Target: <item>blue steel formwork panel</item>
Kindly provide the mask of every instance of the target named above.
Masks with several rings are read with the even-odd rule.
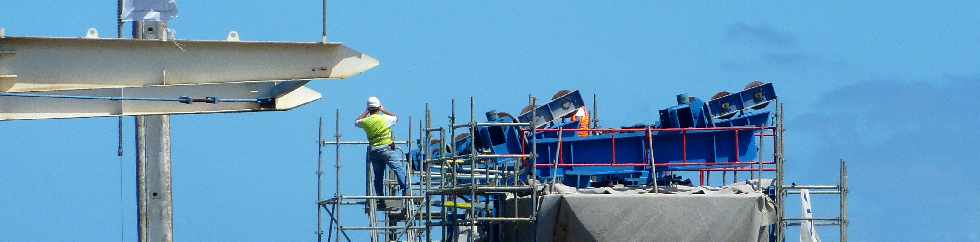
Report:
[[[745,110],[759,109],[765,106],[770,102],[777,99],[772,83],[767,83],[762,85],[751,88],[709,101],[708,106],[709,111],[713,117],[717,118],[722,117],[730,117]]]
[[[765,127],[770,125],[771,121],[771,111],[760,111],[758,112],[749,113],[743,116],[733,118],[725,119],[719,119],[714,121],[714,125],[717,127],[731,127],[748,126]]]
[[[563,137],[562,144],[561,160],[566,164],[610,164],[615,160],[618,164],[629,163],[649,163],[647,141],[645,132],[626,132],[617,134],[603,134],[584,137]],[[738,158],[736,159],[735,130],[692,130],[687,132],[687,148],[686,162],[719,162],[754,161],[756,157],[754,134],[759,131],[747,130],[738,131]],[[654,158],[657,163],[677,163],[685,161],[684,151],[684,136],[682,132],[668,131],[653,131],[653,142]],[[552,164],[557,156],[558,138],[538,139],[537,146],[539,156],[537,160],[538,164]],[[614,142],[616,147],[614,159],[613,155],[613,148]]]
[[[708,111],[707,105],[704,102],[697,98],[689,98],[685,95],[679,95],[677,99],[688,99],[685,103],[681,103],[675,106],[660,110],[659,113],[660,128],[698,128],[713,127]]]
[[[536,108],[535,111],[535,116],[532,121],[531,113],[529,112],[521,114],[518,118],[521,122],[530,122],[539,128],[547,125],[557,123],[554,121],[560,121],[564,117],[575,112],[580,107],[584,107],[584,102],[578,90],[576,90]]]
[[[656,172],[717,168],[740,167],[736,162],[759,162],[756,135],[764,131],[748,129],[770,126],[776,94],[770,82],[703,103],[700,99],[679,95],[677,105],[661,110],[659,122],[653,126],[653,158],[657,164],[673,163],[678,166],[657,166]],[[555,170],[550,166],[536,166],[539,176],[546,180],[555,176],[613,178],[644,184],[654,177],[649,166],[651,153],[645,131],[619,131],[594,131],[590,136],[580,137],[573,131],[562,132],[562,148],[560,158],[562,164],[583,164],[587,166],[561,166]],[[553,131],[536,132],[537,164],[554,164],[558,159],[558,132],[553,132],[557,128],[577,128],[578,124],[563,118],[584,105],[579,92],[575,91],[536,108],[536,115],[532,118],[530,113],[525,113],[516,119],[520,122],[530,122],[539,128],[548,127]],[[475,142],[478,152],[498,154],[520,154],[529,152],[528,137],[516,126],[502,127],[479,127],[475,135],[456,140],[458,154],[470,154],[470,142]],[[487,122],[506,123],[515,122],[513,117],[492,111],[487,113]],[[496,166],[509,169],[516,163],[515,158],[496,159]],[[580,187],[590,184],[565,178],[564,183]],[[737,132],[731,129],[719,130],[712,128],[741,128]],[[694,128],[683,132],[672,128]]]

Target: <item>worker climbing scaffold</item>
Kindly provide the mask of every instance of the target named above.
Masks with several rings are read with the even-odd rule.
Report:
[[[383,185],[385,168],[389,168],[394,172],[397,183],[400,189],[401,195],[406,195],[408,188],[406,181],[407,177],[404,168],[398,164],[396,158],[397,149],[393,141],[392,128],[398,120],[395,114],[385,109],[377,97],[370,97],[367,102],[367,106],[364,112],[359,116],[355,122],[355,126],[362,129],[365,133],[369,141],[367,159],[371,166],[373,171],[373,186],[375,195],[384,195]],[[379,206],[385,208],[384,200],[378,200]]]

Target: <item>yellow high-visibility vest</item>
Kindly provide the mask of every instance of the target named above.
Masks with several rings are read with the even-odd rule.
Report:
[[[364,118],[360,122],[359,127],[364,130],[368,138],[369,144],[373,147],[379,147],[389,145],[393,143],[391,129],[391,123],[381,114],[375,114]]]

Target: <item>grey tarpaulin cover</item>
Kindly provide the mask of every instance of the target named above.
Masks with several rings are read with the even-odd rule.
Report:
[[[670,194],[655,194],[634,190],[619,191],[609,188],[587,190],[570,193],[566,191],[556,194],[544,195],[537,218],[536,233],[528,233],[531,228],[511,228],[517,230],[514,238],[508,238],[508,241],[530,241],[524,235],[536,234],[538,241],[544,242],[551,241],[767,241],[768,225],[776,223],[774,203],[763,193],[737,187],[713,188],[688,187],[675,190]]]
[[[126,21],[154,20],[166,22],[177,16],[177,11],[176,0],[124,0],[123,4],[122,19]]]

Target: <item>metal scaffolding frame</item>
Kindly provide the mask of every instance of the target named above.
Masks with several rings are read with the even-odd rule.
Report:
[[[786,130],[784,125],[784,108],[780,102],[776,121],[775,144],[775,156],[777,169],[776,186],[776,200],[778,221],[776,231],[776,241],[785,241],[786,236],[785,231],[787,226],[800,226],[802,221],[810,221],[816,226],[839,226],[839,241],[844,242],[848,240],[847,232],[849,220],[848,213],[847,195],[849,191],[848,184],[847,166],[845,160],[841,159],[840,162],[838,184],[834,185],[800,185],[793,183],[788,186],[784,184],[785,175],[784,136]],[[809,194],[820,195],[837,195],[839,198],[839,204],[838,217],[834,218],[786,218],[785,211],[785,207],[786,196],[790,194],[799,194],[801,189],[815,190]]]
[[[438,196],[440,207],[439,217],[428,217],[427,224],[442,225],[442,240],[447,241],[457,241],[459,235],[450,233],[448,226],[460,232],[461,226],[467,226],[469,234],[465,237],[468,242],[474,241],[476,226],[490,226],[501,223],[531,223],[535,221],[538,200],[537,186],[530,181],[536,180],[535,166],[536,148],[532,145],[520,154],[490,154],[477,151],[475,141],[469,144],[469,154],[462,154],[457,148],[457,130],[466,129],[473,138],[479,127],[519,127],[531,130],[537,129],[530,123],[489,123],[477,122],[475,116],[475,97],[469,97],[469,122],[458,124],[455,98],[451,102],[451,114],[449,118],[449,128],[431,128],[431,111],[426,104],[426,117],[422,144],[438,143],[440,157],[429,157],[432,153],[428,145],[423,145],[424,152],[423,161],[427,179],[438,181],[426,183],[428,185],[437,184],[438,188],[427,189],[426,199],[430,201]],[[512,216],[492,213],[489,208],[495,204],[490,204],[491,196],[501,196],[505,199],[495,201],[503,201],[509,198],[513,199]],[[526,216],[521,216],[519,198],[526,195],[531,206]],[[499,166],[495,161],[501,158],[513,158],[514,163],[509,170],[504,166]],[[451,149],[447,152],[445,142],[447,134],[451,137],[450,144]],[[531,163],[530,167],[521,167],[525,160]],[[465,218],[461,218],[460,209],[466,209]],[[529,97],[529,104],[533,106],[535,102],[534,97]],[[519,179],[522,174],[528,174],[528,180]],[[439,139],[433,141],[434,133],[438,133]],[[533,144],[535,137],[525,137],[532,140],[528,143]],[[433,173],[433,168],[438,168],[438,174]],[[476,210],[482,210],[480,214]]]
[[[534,184],[519,177],[526,173],[529,180],[534,180],[536,149],[531,144],[530,151],[519,154],[492,154],[477,152],[475,143],[470,142],[470,154],[462,154],[456,148],[456,139],[451,139],[447,148],[447,136],[456,138],[457,130],[466,129],[470,135],[477,133],[478,127],[492,127],[515,126],[535,131],[531,123],[485,123],[476,121],[474,107],[475,99],[471,97],[469,114],[470,120],[465,123],[457,123],[455,99],[451,101],[452,109],[448,127],[433,128],[430,107],[426,104],[424,121],[419,122],[419,140],[412,140],[413,126],[410,116],[408,123],[408,141],[395,141],[398,145],[406,147],[406,154],[412,150],[412,145],[417,142],[421,155],[420,170],[414,172],[412,163],[413,155],[406,155],[404,161],[410,193],[405,196],[387,196],[372,193],[371,165],[367,167],[367,195],[361,196],[344,195],[340,192],[341,182],[341,166],[340,147],[346,145],[367,145],[366,141],[342,141],[340,133],[340,109],[336,114],[335,134],[332,141],[326,140],[323,133],[323,121],[321,117],[318,137],[317,194],[317,240],[323,241],[323,211],[327,212],[330,220],[327,238],[339,242],[342,236],[349,242],[348,231],[368,231],[372,241],[390,241],[404,239],[408,241],[433,241],[433,228],[440,227],[442,241],[457,241],[465,229],[466,241],[473,242],[477,227],[516,222],[533,223],[536,215],[537,190]],[[335,192],[332,198],[324,199],[322,189],[323,166],[325,146],[334,145],[335,161]],[[358,205],[365,206],[369,222],[368,226],[344,226],[341,222],[341,206]],[[399,214],[383,213],[384,217],[378,215],[375,200],[399,200],[404,212]],[[531,209],[521,217],[519,200],[523,196],[530,201]],[[512,213],[502,214],[499,207],[506,199],[512,199],[512,204],[507,205]],[[511,167],[498,165],[496,161],[501,158],[516,159]],[[390,179],[385,179],[387,190],[393,193],[397,188]],[[439,149],[433,157],[432,143]],[[533,165],[521,167],[525,161]],[[532,96],[529,100],[532,106],[535,100]],[[535,137],[528,137],[532,144]],[[499,203],[491,204],[491,200]]]
[[[780,231],[785,231],[785,227],[790,226],[801,226],[803,222],[807,221],[812,222],[814,226],[839,226],[839,241],[844,242],[848,241],[847,230],[849,221],[847,212],[848,208],[847,200],[848,186],[848,179],[846,161],[841,158],[839,171],[838,184],[834,185],[802,185],[792,184],[788,186],[783,186],[780,194],[781,200],[785,202],[785,196],[793,194],[800,194],[802,189],[811,190],[808,194],[815,195],[836,195],[839,199],[839,205],[838,216],[834,218],[786,218],[781,210],[780,223]]]
[[[330,228],[328,232],[328,241],[332,238],[337,242],[341,241],[341,234],[347,241],[351,241],[347,231],[368,231],[371,236],[371,241],[385,241],[399,240],[403,237],[409,241],[418,241],[418,230],[424,229],[414,217],[420,209],[413,206],[424,206],[417,200],[421,200],[425,197],[416,194],[423,194],[421,189],[413,186],[411,175],[406,176],[406,182],[409,186],[408,194],[400,196],[379,194],[373,194],[373,174],[372,167],[365,157],[364,163],[366,167],[366,195],[342,195],[341,190],[341,167],[340,147],[345,145],[368,146],[368,141],[342,141],[340,131],[340,109],[336,113],[334,141],[327,141],[323,134],[323,120],[320,118],[320,130],[317,141],[318,150],[317,169],[317,241],[323,241],[323,219],[322,212],[326,211],[330,217]],[[335,158],[335,192],[332,198],[324,199],[322,193],[323,158],[324,148],[329,145],[334,146]],[[369,226],[344,226],[341,222],[341,207],[347,205],[364,206],[369,219]],[[383,215],[378,217],[376,201],[383,200],[396,200],[400,202],[393,207],[400,207],[401,211],[396,213],[385,209]],[[392,180],[384,179],[384,186],[390,195],[400,190]],[[406,173],[413,174],[411,156],[405,156],[398,160],[404,162]],[[405,154],[412,149],[411,142],[395,140],[395,145],[404,147]],[[408,140],[411,140],[412,125],[408,125],[409,135]],[[393,172],[389,171],[386,177],[394,177]],[[410,116],[407,123],[411,124],[412,120]]]
[[[774,196],[778,221],[773,227],[776,241],[785,241],[786,226],[799,226],[803,220],[811,221],[818,226],[840,226],[840,241],[847,241],[847,174],[845,161],[841,160],[839,183],[835,185],[785,185],[785,162],[783,137],[785,132],[783,108],[780,103],[774,119],[775,127],[751,127],[707,128],[713,130],[753,132],[760,131],[755,135],[759,140],[757,148],[760,154],[771,145],[772,161],[738,161],[735,168],[718,168],[710,164],[692,162],[670,163],[656,163],[651,156],[648,160],[622,163],[598,164],[559,164],[559,160],[549,164],[537,164],[536,135],[545,132],[572,132],[583,131],[578,129],[554,129],[538,128],[530,123],[493,123],[477,122],[475,115],[475,98],[469,97],[469,122],[458,122],[456,99],[452,99],[448,127],[433,127],[430,105],[425,103],[425,118],[417,123],[418,139],[412,140],[413,124],[410,116],[408,123],[409,140],[395,142],[410,151],[415,143],[419,153],[418,171],[412,170],[414,155],[406,155],[404,160],[410,192],[405,196],[386,196],[382,194],[372,194],[371,165],[367,166],[367,196],[342,195],[340,191],[341,173],[340,145],[367,145],[366,141],[342,141],[340,133],[340,110],[337,110],[334,141],[325,140],[322,117],[318,136],[317,197],[317,241],[323,240],[323,210],[329,214],[330,224],[327,237],[339,242],[342,236],[349,241],[348,231],[368,231],[372,241],[435,241],[434,230],[439,228],[440,241],[474,241],[478,231],[493,233],[503,232],[501,223],[535,223],[541,185],[538,180],[536,167],[569,166],[633,166],[652,167],[702,166],[682,171],[699,172],[701,185],[710,185],[711,171],[722,171],[721,184],[739,182],[738,171],[748,172],[750,181],[761,181],[764,172],[774,172]],[[468,134],[474,139],[480,127],[505,127],[521,127],[519,138],[524,139],[521,154],[498,154],[479,150],[472,138],[465,153],[457,145],[457,136]],[[785,218],[786,195],[798,194],[800,189],[811,189],[811,194],[840,195],[840,215],[835,218]],[[321,186],[324,146],[333,145],[336,158],[335,192],[332,198],[324,199]],[[342,226],[341,221],[341,205],[363,205],[369,220],[368,226]],[[648,144],[652,146],[652,132],[685,132],[706,128],[654,129],[650,127],[635,129],[604,129],[595,127],[587,131],[599,133],[606,132],[642,131],[647,133]],[[398,215],[386,213],[377,215],[376,200],[397,200],[405,212]],[[396,184],[388,178],[385,184],[391,195],[397,190]],[[520,212],[521,199],[531,202],[529,211]],[[514,164],[509,167],[496,163],[500,159],[514,159]],[[673,184],[655,184],[653,189],[668,188]],[[529,97],[530,106],[535,106],[535,97]],[[771,137],[772,145],[762,141]]]

